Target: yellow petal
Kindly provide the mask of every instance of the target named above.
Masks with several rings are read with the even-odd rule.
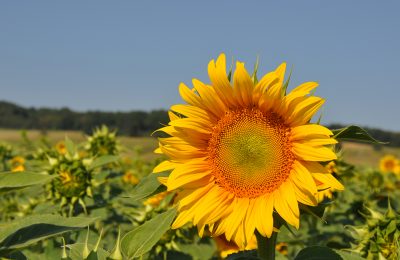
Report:
[[[299,212],[298,203],[291,182],[286,181],[273,193],[274,199],[274,207],[278,213],[285,221],[298,229],[299,227]]]
[[[171,160],[165,160],[159,164],[153,169],[153,173],[158,173],[171,170],[175,168],[178,164],[170,161]]]
[[[265,237],[271,237],[273,230],[273,215],[272,217],[274,203],[273,202],[273,196],[267,195],[269,196],[261,196],[257,198],[256,202],[255,209],[257,212],[256,227],[260,234],[264,236]]]
[[[316,134],[315,138],[311,138],[314,136],[309,136],[309,139],[302,140],[300,143],[310,146],[320,146],[337,144],[338,142],[338,141],[332,138],[327,138],[323,136],[317,135]]]
[[[195,182],[205,177],[206,177],[210,176],[211,172],[210,170],[206,171],[204,169],[200,168],[190,168],[178,167],[173,170],[170,175],[168,181],[167,186],[169,191],[174,190],[187,184],[193,182]]]
[[[221,54],[218,58],[216,62],[213,59],[208,65],[208,73],[212,84],[214,88],[216,93],[219,97],[227,106],[231,108],[235,106],[233,93],[233,89],[228,79],[226,71],[226,61],[225,54]]]
[[[203,187],[197,188],[199,189],[188,190],[184,190],[178,195],[182,195],[181,196],[179,200],[179,209],[188,206],[193,203],[194,203],[198,200],[216,184],[212,183],[209,183],[209,184]]]
[[[195,106],[189,105],[177,104],[179,105],[175,105],[171,106],[171,110],[178,113],[190,118],[201,118],[202,120],[214,122],[215,118],[215,117],[212,116],[205,110]]]
[[[278,81],[266,90],[268,95],[269,96],[275,99],[278,99],[282,98],[283,93],[282,91],[284,76],[286,68],[286,63],[282,63],[276,70],[275,72],[278,79]]]
[[[168,114],[170,121],[173,121],[177,119],[180,119],[180,117],[176,115],[176,114],[171,111],[168,111]]]
[[[337,159],[337,157],[335,153],[330,149],[326,147],[314,147],[304,144],[297,143],[293,143],[293,147],[292,150],[295,155],[301,160],[310,161],[329,161]]]
[[[244,63],[238,62],[236,64],[236,69],[234,75],[234,94],[236,98],[236,99],[241,106],[244,107],[248,106],[252,104],[252,98],[253,90],[254,86],[250,76],[246,70],[244,66]]]
[[[236,201],[233,212],[231,214],[226,220],[227,221],[226,225],[226,229],[225,232],[227,240],[230,241],[234,233],[238,229],[240,224],[243,220],[248,208],[249,200],[248,198],[236,198]]]
[[[306,124],[308,125],[304,125],[293,127],[291,130],[291,138],[292,140],[296,140],[307,139],[308,136],[313,135],[317,135],[332,136],[333,134],[329,129],[323,126],[316,124]]]
[[[293,113],[289,116],[288,121],[292,126],[303,125],[309,122],[312,117],[319,109],[323,104],[325,102],[322,98],[312,96],[307,98],[295,106]]]
[[[334,177],[330,174],[313,173],[312,176],[319,181],[323,183],[323,185],[317,187],[320,188],[324,189],[330,187],[328,188],[332,188],[336,190],[344,190],[344,186]]]
[[[223,117],[227,109],[225,105],[220,99],[213,88],[209,86],[207,86],[203,83],[195,79],[193,79],[193,83],[194,87],[197,91],[202,99],[203,105],[207,107],[210,112],[214,114],[218,117]]]
[[[249,201],[249,205],[248,207],[246,216],[244,220],[244,228],[245,234],[244,232],[245,238],[245,244],[247,245],[254,233],[256,226],[256,217],[257,211],[256,213],[255,203],[256,199],[250,199]]]
[[[205,120],[189,118],[184,118],[179,120],[171,121],[170,124],[171,126],[183,128],[192,130],[196,131],[200,133],[206,134],[210,134],[212,130],[211,126],[210,126],[209,122],[205,121]]]

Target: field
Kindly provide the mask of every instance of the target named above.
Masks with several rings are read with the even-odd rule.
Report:
[[[221,236],[211,238],[207,230],[201,239],[195,226],[187,224],[178,229],[170,229],[171,225],[177,214],[174,202],[178,193],[174,191],[167,191],[157,178],[167,176],[168,171],[157,174],[151,174],[154,168],[164,158],[154,153],[159,141],[152,137],[120,137],[103,126],[89,135],[75,131],[34,131],[0,130],[0,238],[0,257],[15,259],[166,259],[257,259],[255,235],[247,245],[247,251],[239,252],[239,248]],[[325,257],[312,259],[346,260],[363,259],[399,259],[400,217],[393,210],[400,210],[400,181],[395,169],[380,169],[380,159],[389,154],[400,159],[400,149],[352,142],[341,142],[337,149],[338,159],[324,166],[328,172],[343,183],[344,191],[338,186],[318,189],[318,206],[299,204],[301,215],[300,227],[297,231],[274,213],[274,226],[280,229],[275,248],[277,260],[289,259],[304,260],[317,255]]]
[[[385,155],[392,154],[400,158],[400,148],[397,148],[381,146],[376,147],[369,144],[349,142],[341,142],[341,153],[345,161],[358,166],[377,167],[379,166],[379,160]],[[153,151],[157,146],[157,142],[156,138],[150,137],[127,137],[123,136],[118,138],[124,148],[123,153],[124,155],[131,156],[134,150],[138,148],[143,159],[149,161],[158,157]],[[36,143],[45,138],[53,145],[67,137],[76,142],[80,142],[84,141],[86,137],[84,133],[76,131],[48,131],[44,132],[36,130],[31,130],[26,132],[28,138]],[[21,144],[23,140],[21,136],[22,131],[14,130],[0,129],[0,140],[12,144]]]

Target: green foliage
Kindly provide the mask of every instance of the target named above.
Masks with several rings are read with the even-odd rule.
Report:
[[[141,179],[140,183],[136,186],[134,190],[129,195],[125,195],[128,197],[132,200],[139,200],[144,199],[150,196],[155,193],[158,193],[159,189],[161,185],[157,178],[160,177],[164,177],[168,175],[168,173],[159,173],[155,174],[150,174]]]
[[[87,226],[94,222],[95,218],[87,218],[81,217],[67,218],[56,215],[35,215],[20,219],[7,223],[3,223],[0,227],[0,252],[7,252],[33,244],[41,240],[61,234],[69,231],[73,231]]]
[[[0,191],[4,191],[0,197],[0,240],[1,254],[11,258],[26,259],[124,259],[138,257],[145,259],[219,259],[218,248],[205,229],[205,237],[199,238],[197,229],[189,224],[176,230],[169,229],[177,213],[173,204],[176,193],[171,193],[159,182],[158,177],[168,176],[168,172],[153,174],[151,169],[164,158],[153,160],[143,160],[140,147],[123,147],[114,132],[101,127],[96,135],[101,137],[95,143],[107,148],[103,154],[90,149],[90,137],[82,143],[74,143],[67,138],[55,147],[45,138],[38,144],[29,140],[26,134],[22,142],[17,145],[0,145],[0,165],[5,172],[0,172]],[[394,208],[399,209],[400,203],[396,200],[400,195],[400,178],[392,173],[385,174],[373,169],[355,167],[344,162],[339,158],[330,170],[345,185],[345,191],[341,192],[331,191],[331,195],[315,207],[300,204],[301,216],[301,225],[299,230],[290,227],[274,212],[274,225],[279,230],[278,242],[283,243],[284,250],[277,249],[276,256],[278,260],[321,254],[348,259],[359,259],[359,253],[347,251],[362,244],[345,226],[365,227],[365,216],[369,214],[364,206],[382,212],[388,210],[388,199]],[[338,139],[348,138],[369,139],[359,128],[350,127],[336,132]],[[391,222],[379,227],[381,238],[390,237],[399,227]],[[230,255],[228,259],[257,259],[257,251],[247,251]],[[26,170],[22,172],[10,172],[19,162]],[[90,232],[83,228],[90,225]],[[24,223],[20,227],[12,223]]]
[[[0,173],[0,192],[11,191],[20,189],[35,185],[43,184],[48,182],[52,180],[54,176],[29,172],[17,172],[19,173],[11,172],[2,172],[4,173]]]
[[[378,144],[382,144],[384,143],[378,141],[368,134],[368,132],[359,126],[352,125],[341,129],[333,130],[332,131],[334,135],[334,138],[338,140],[346,140],[355,141],[368,142]]]
[[[172,222],[177,214],[175,207],[163,213],[158,215],[140,226],[135,228],[131,231],[126,234],[122,239],[121,244],[121,248],[124,255],[130,259],[141,256],[150,251],[151,249],[161,238],[170,228]]]
[[[95,158],[89,165],[88,168],[89,170],[93,170],[93,169],[107,165],[113,163],[117,162],[120,158],[119,156],[113,155],[103,155],[103,156]]]
[[[307,247],[300,251],[296,257],[295,256],[295,260],[343,260],[343,258],[337,253],[333,250],[327,247],[317,246],[310,246],[312,247]]]
[[[366,225],[356,227],[352,226],[347,226],[352,235],[357,241],[357,245],[353,246],[353,251],[359,253],[360,255],[369,259],[381,258],[382,256],[386,259],[391,260],[395,260],[400,258],[399,250],[400,252],[400,215],[393,210],[389,203],[388,209],[384,215],[379,212],[368,208],[366,208],[367,214],[363,214],[366,219]]]

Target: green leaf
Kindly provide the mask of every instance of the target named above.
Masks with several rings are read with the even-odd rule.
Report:
[[[328,247],[318,246],[311,246],[305,248],[301,250],[295,258],[295,260],[343,260],[343,258],[337,253],[333,250]]]
[[[75,153],[76,152],[75,145],[68,137],[65,137],[65,146],[69,155],[73,156]]]
[[[35,243],[41,240],[67,232],[72,231],[86,227],[97,219],[95,218],[78,217],[68,218],[56,215],[35,215],[0,225],[0,251],[6,251],[24,247]]]
[[[362,260],[365,258],[363,258],[357,254],[356,253],[346,252],[347,251],[334,250],[335,252],[341,256],[343,260]]]
[[[0,192],[1,192],[19,189],[31,186],[45,183],[49,181],[55,177],[56,176],[53,176],[41,174],[30,172],[3,172],[5,173],[0,173]]]
[[[171,208],[171,209],[163,213],[158,215],[140,226],[136,227],[131,231],[126,234],[122,239],[121,244],[121,249],[124,255],[130,259],[141,256],[151,250],[151,249],[169,229],[174,219],[177,214],[177,210],[175,208]]]
[[[252,75],[251,78],[255,86],[258,82],[257,73],[258,72],[259,62],[259,56],[257,56],[256,62],[254,66],[254,70]]]
[[[349,126],[344,128],[333,130],[332,131],[334,135],[333,137],[338,140],[342,140],[359,141],[372,143],[377,144],[386,144],[383,142],[381,142],[375,139],[369,135],[367,131],[362,128],[358,126],[352,125]]]
[[[307,214],[309,214],[323,221],[324,221],[323,218],[326,207],[332,204],[332,202],[330,201],[325,201],[327,202],[322,202],[320,203],[316,206],[310,206],[302,204],[298,205],[300,206],[300,210]]]
[[[132,193],[125,196],[127,197],[134,201],[144,199],[154,194],[161,185],[162,184],[158,181],[157,177],[163,177],[168,176],[169,172],[162,172],[164,173],[151,174],[141,179],[141,180],[138,185],[136,185]]]
[[[284,95],[286,95],[288,86],[292,75],[293,67],[292,67],[290,71],[289,75],[282,88],[282,91]]]
[[[106,155],[99,157],[95,159],[94,160],[91,164],[90,163],[89,170],[90,170],[106,165],[111,163],[116,162],[118,161],[120,157],[119,156],[111,155]]]
[[[211,243],[201,242],[199,241],[198,243],[186,244],[178,244],[179,251],[180,251],[188,255],[195,256],[197,260],[206,260],[211,259],[214,254],[216,250],[216,248],[215,244]]]
[[[257,250],[248,250],[246,251],[239,251],[241,252],[231,254],[227,256],[227,260],[262,260],[258,257]]]
[[[73,244],[67,245],[65,246],[70,249],[69,255],[72,260],[81,260],[82,258],[82,253],[84,249],[85,244],[83,243],[77,243]],[[110,253],[102,248],[98,248],[96,253],[92,250],[95,248],[95,245],[89,243],[87,246],[91,251],[87,258],[92,260],[96,259],[101,260],[106,260]]]

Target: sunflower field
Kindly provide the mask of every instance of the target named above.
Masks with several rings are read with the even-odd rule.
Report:
[[[353,141],[384,145],[356,125],[340,129],[329,129],[319,124],[318,111],[325,100],[314,95],[317,82],[308,82],[289,88],[290,74],[285,77],[286,63],[281,64],[277,69],[262,76],[258,75],[258,65],[250,74],[241,61],[227,69],[225,54],[208,64],[209,83],[204,83],[194,78],[192,88],[181,83],[179,91],[184,103],[171,106],[169,113],[170,122],[152,134],[154,142],[154,156],[145,159],[141,147],[130,147],[124,143],[115,130],[101,125],[81,142],[67,138],[49,142],[45,137],[33,141],[23,132],[19,141],[14,143],[0,142],[0,259],[7,259],[273,259],[400,259],[400,160],[394,156],[389,155],[382,158],[379,168],[353,166],[342,158],[341,141]]]

